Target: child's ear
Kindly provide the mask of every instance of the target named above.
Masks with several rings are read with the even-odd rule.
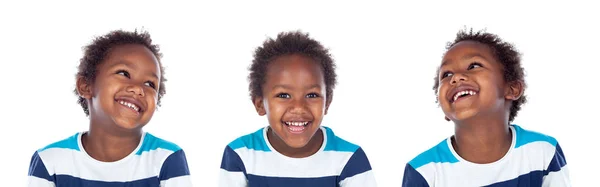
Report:
[[[325,110],[324,115],[327,115],[329,107],[332,101],[333,96],[331,96],[333,95],[329,96],[326,100]]]
[[[517,100],[523,95],[524,91],[524,83],[521,81],[514,81],[510,83],[506,89],[505,94],[505,99],[512,100]]]
[[[262,97],[253,97],[253,103],[257,112],[260,116],[262,116],[266,115],[266,110],[264,106],[264,101]]]
[[[76,88],[79,96],[84,98],[87,99],[91,99],[92,95],[91,86],[85,79],[84,77],[78,75],[76,83]]]

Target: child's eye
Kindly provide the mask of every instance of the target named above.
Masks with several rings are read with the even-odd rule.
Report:
[[[290,96],[292,95],[290,95],[286,93],[280,93],[279,95],[278,93],[276,97],[281,98],[287,99],[292,97]]]
[[[306,95],[306,98],[315,98],[319,97],[319,94],[315,93],[310,93]]]
[[[474,63],[471,63],[467,69],[468,70],[474,69],[475,68],[482,67],[482,65],[481,64],[477,62],[472,62]]]
[[[115,73],[118,74],[122,75],[128,78],[130,78],[130,75],[127,71],[123,70],[119,70]]]
[[[149,81],[145,83],[145,85],[151,87],[151,88],[156,89],[156,87],[155,83],[154,83],[150,81]]]
[[[447,77],[451,76],[454,74],[452,72],[446,71],[448,72],[444,72],[441,77],[441,79],[443,79]]]

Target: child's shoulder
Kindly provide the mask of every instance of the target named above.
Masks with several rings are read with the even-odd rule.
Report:
[[[269,146],[266,141],[265,135],[268,127],[264,127],[249,134],[240,137],[234,140],[228,144],[228,147],[234,150],[242,148],[254,150],[259,151],[271,151]],[[360,147],[360,146],[345,140],[335,135],[332,129],[328,127],[322,126],[321,128],[324,133],[326,140],[325,144],[324,151],[353,152],[357,151]]]
[[[453,154],[448,144],[448,139],[444,139],[444,140],[440,142],[436,145],[414,157],[408,164],[415,169],[427,164],[432,163],[454,163],[459,161]]]
[[[143,141],[140,147],[136,153],[137,155],[141,155],[143,152],[158,151],[176,152],[183,149],[181,147],[174,143],[163,139],[153,135],[153,134],[146,132],[144,136],[142,141]]]
[[[354,152],[361,148],[357,145],[337,136],[333,131],[331,128],[324,126],[321,128],[325,131],[326,142],[325,146],[324,151],[328,151],[349,152]]]
[[[558,142],[557,141],[554,137],[534,131],[525,129],[519,126],[520,125],[514,125],[514,124],[510,126],[513,127],[517,136],[516,139],[515,148],[518,148],[522,146],[533,144],[549,144],[553,146],[554,147],[556,147]]]
[[[47,145],[42,148],[38,149],[37,152],[47,152],[48,150],[61,149],[71,150],[76,151],[80,151],[79,143],[78,141],[80,137],[81,132],[78,132],[73,135],[58,141],[52,143]]]
[[[255,150],[260,151],[270,151],[270,149],[266,143],[265,138],[265,134],[268,127],[263,127],[256,131],[242,136],[238,138],[237,138],[228,144],[228,147],[234,150],[242,148]]]

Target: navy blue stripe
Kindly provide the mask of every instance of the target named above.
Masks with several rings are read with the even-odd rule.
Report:
[[[413,168],[410,164],[406,164],[403,178],[402,187],[429,187],[428,183],[427,182],[421,174]]]
[[[543,171],[533,171],[527,174],[522,175],[517,178],[510,180],[502,182],[496,183],[486,186],[487,187],[541,187],[542,185],[544,175]]]
[[[370,165],[370,163],[366,155],[362,149],[363,148],[358,148],[353,154],[344,167],[344,168],[341,173],[340,176],[339,180],[341,181],[349,177],[368,171],[372,169]]]
[[[186,157],[184,151],[181,149],[177,151],[168,156],[164,163],[163,164],[159,175],[159,179],[160,181],[165,180],[176,177],[190,175]]]
[[[563,153],[561,148],[557,142],[556,147],[556,149],[555,154],[550,163],[548,167],[544,173],[544,175],[548,175],[549,172],[553,172],[560,171],[562,167],[566,165],[566,159]]]
[[[37,150],[33,155],[30,162],[29,170],[28,175],[30,176],[34,176],[36,177],[45,179],[49,181],[54,181],[54,178],[51,176],[49,174],[45,166],[45,165],[38,154]]]
[[[245,166],[243,162],[239,156],[230,146],[226,146],[225,150],[224,151],[221,164],[221,168],[228,171],[233,172],[242,172],[246,175],[246,171]]]
[[[315,178],[300,178],[278,177],[270,177],[260,176],[248,174],[248,187],[339,187],[336,176],[332,176]]]
[[[67,175],[56,175],[56,183],[55,181],[57,187],[159,187],[160,183],[157,177],[152,177],[144,179],[134,181],[126,182],[113,182],[95,181],[83,179]]]

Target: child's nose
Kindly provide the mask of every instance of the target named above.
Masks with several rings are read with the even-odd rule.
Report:
[[[467,80],[468,80],[468,78],[465,74],[459,73],[458,73],[454,75],[453,74],[451,84],[457,84],[459,82],[463,82]]]
[[[145,94],[144,91],[142,87],[137,85],[129,85],[128,87],[127,85],[126,91],[129,92],[133,93],[142,97],[146,95]]]
[[[301,114],[306,113],[306,103],[304,99],[303,98],[301,99],[295,99],[292,105],[291,106],[290,112],[296,114]]]

